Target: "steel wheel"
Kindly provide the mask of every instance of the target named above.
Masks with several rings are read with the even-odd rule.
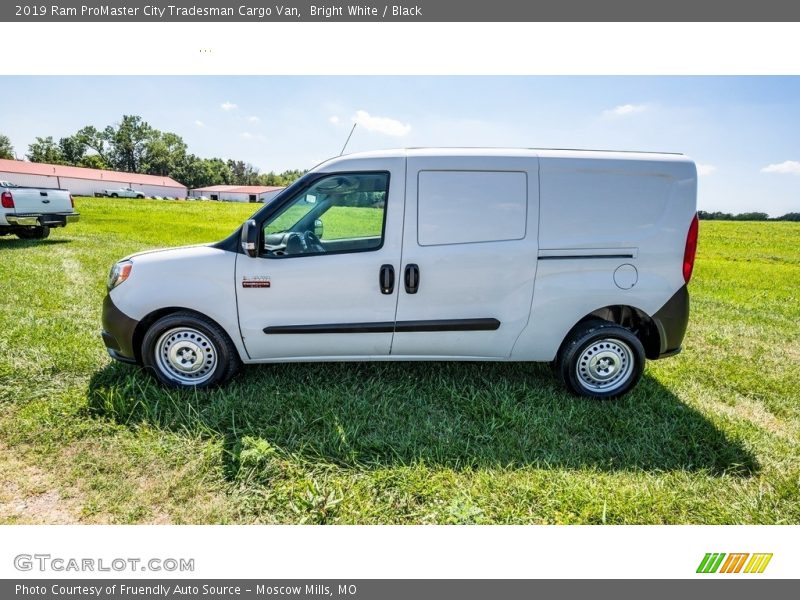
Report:
[[[154,347],[155,360],[160,370],[182,384],[195,386],[204,383],[213,376],[218,363],[218,352],[213,342],[203,333],[191,327],[178,327],[165,331],[158,339]]]
[[[610,338],[604,338],[587,345],[581,353],[576,363],[575,370],[578,379],[589,391],[597,393],[607,393],[615,391],[626,384],[634,370],[634,361],[632,349],[622,340]]]

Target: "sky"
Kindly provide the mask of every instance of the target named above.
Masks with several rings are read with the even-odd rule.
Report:
[[[606,149],[682,152],[697,161],[699,173],[698,205],[701,210],[733,212],[762,211],[774,216],[800,211],[800,77],[730,76],[693,77],[515,76],[507,77],[373,76],[126,77],[108,76],[0,77],[0,133],[9,136],[20,159],[36,136],[66,137],[87,124],[101,128],[119,121],[123,114],[138,114],[154,127],[182,135],[192,153],[205,157],[234,158],[252,163],[262,171],[308,168],[340,152],[354,122],[358,124],[346,151],[418,146],[481,146]]]

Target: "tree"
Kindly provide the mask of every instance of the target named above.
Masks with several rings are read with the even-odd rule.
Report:
[[[167,176],[177,172],[184,165],[187,158],[187,146],[181,137],[176,134],[168,132],[163,133],[153,128],[150,139],[145,142],[145,151],[142,160],[142,170],[148,174]]]
[[[255,185],[259,184],[259,170],[251,164],[243,161],[235,160],[228,160],[227,163],[232,175],[232,179],[231,184],[238,185]]]
[[[85,167],[88,168],[101,169],[105,170],[109,168],[101,156],[97,154],[87,154],[82,158],[77,166]]]
[[[65,164],[76,165],[80,165],[81,164],[86,153],[86,147],[78,137],[79,136],[71,136],[69,137],[61,138],[58,143],[61,154]]]
[[[123,115],[122,120],[117,127],[107,126],[103,133],[104,139],[109,143],[111,150],[110,154],[111,164],[118,170],[135,173],[141,172],[142,163],[146,152],[147,144],[154,134],[153,128],[139,116],[131,115]]]
[[[31,162],[57,164],[66,164],[64,157],[58,144],[56,144],[51,135],[44,138],[40,137],[35,137],[35,142],[29,145],[27,157]]]
[[[261,174],[259,177],[259,184],[267,186],[287,186],[303,175],[306,171],[294,170],[288,170],[278,174],[272,171],[266,174]]]
[[[115,168],[112,164],[109,158],[109,151],[107,141],[103,132],[98,131],[94,126],[86,126],[78,131],[73,137],[81,144],[95,152],[101,159],[106,168]]]
[[[745,213],[741,213],[734,216],[734,220],[745,221],[765,221],[769,219],[769,214],[762,212],[747,212]]]
[[[233,180],[233,176],[226,162],[220,158],[212,158],[210,159],[203,159],[206,165],[206,168],[209,175],[209,181],[204,185],[216,185],[231,184]]]
[[[57,144],[52,137],[38,138],[29,147],[28,158],[33,161],[148,174],[170,177],[192,188],[224,184],[249,185],[287,186],[305,173],[299,170],[288,170],[281,173],[272,172],[261,174],[257,168],[246,161],[216,158],[205,159],[189,153],[187,145],[180,135],[170,132],[163,132],[151,126],[138,115],[124,115],[119,123],[107,126],[101,130],[92,125],[85,126],[71,136],[60,138]],[[0,136],[0,154],[2,152],[4,136]],[[8,143],[11,157],[13,152]]]
[[[177,171],[171,174],[172,178],[177,180],[191,188],[204,187],[212,185],[228,184],[231,180],[231,174],[225,161],[218,158],[208,159],[202,159],[192,154],[187,155],[183,163]]]
[[[91,150],[100,157],[107,168],[129,172],[142,172],[143,162],[147,152],[147,145],[158,132],[139,116],[133,115],[123,115],[121,122],[115,126],[110,125],[101,131],[93,126],[87,126],[81,129],[73,136],[78,143]]]
[[[0,159],[15,159],[16,157],[13,147],[11,143],[10,138],[5,135],[0,134]]]

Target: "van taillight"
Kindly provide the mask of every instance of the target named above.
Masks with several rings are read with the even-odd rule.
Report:
[[[696,213],[690,225],[687,235],[683,263],[683,276],[686,283],[690,281],[692,274],[695,260],[698,237],[699,220]]]
[[[5,190],[0,196],[0,201],[3,208],[11,209],[15,208],[13,197],[11,193]]]
[[[74,200],[71,194],[69,194],[69,198],[71,206],[74,210]]]

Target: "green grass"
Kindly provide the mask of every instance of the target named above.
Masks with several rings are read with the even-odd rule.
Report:
[[[684,352],[674,359],[649,363],[641,385],[619,402],[596,402],[567,396],[543,365],[483,363],[300,364],[248,367],[227,387],[207,393],[168,392],[136,368],[111,362],[98,335],[105,276],[112,262],[126,254],[148,248],[210,241],[225,236],[251,213],[253,206],[221,203],[77,199],[82,220],[40,243],[0,237],[0,522],[355,523],[800,523],[800,327],[800,228],[799,224],[703,222],[692,294],[692,317]]]
[[[379,236],[382,232],[384,212],[381,208],[362,207],[336,206],[331,208],[322,215],[321,220],[324,226],[323,240],[333,240],[346,238]],[[274,233],[287,230],[298,222],[309,210],[305,207],[292,205],[268,226],[267,233]]]
[[[333,207],[322,216],[321,220],[324,225],[324,231],[323,240],[332,240],[359,237],[369,237],[380,236],[383,228],[384,210],[368,207]]]

